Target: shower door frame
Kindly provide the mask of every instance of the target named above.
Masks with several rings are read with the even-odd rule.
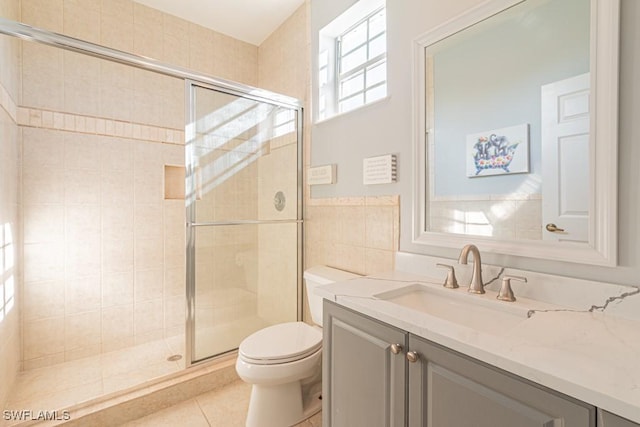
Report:
[[[298,115],[297,132],[297,215],[296,221],[297,225],[297,319],[302,320],[302,279],[303,257],[303,117],[302,102],[295,98],[262,89],[201,73],[182,67],[166,63],[150,58],[115,49],[28,25],[2,17],[0,17],[0,33],[27,41],[50,46],[87,55],[184,80],[186,88],[190,87],[194,84],[242,97],[295,109]],[[188,282],[186,282],[187,306],[185,312],[186,368],[211,359],[207,358],[192,363],[193,347],[193,323],[194,293],[189,290]],[[191,124],[190,104],[185,102],[186,118]],[[186,252],[194,240],[189,240],[190,230],[185,230],[187,239]],[[185,141],[190,131],[188,123],[185,123]],[[185,95],[188,101],[189,91],[185,89]],[[187,268],[187,276],[194,273]],[[185,164],[188,155],[185,151]]]
[[[185,165],[186,169],[185,180],[186,228],[186,278],[187,300],[186,352],[185,356],[186,368],[223,356],[236,350],[236,349],[194,361],[195,349],[196,274],[195,269],[195,240],[196,228],[201,227],[231,226],[277,224],[297,224],[297,293],[296,304],[297,320],[302,320],[302,303],[303,285],[302,280],[303,258],[303,177],[303,109],[299,102],[292,103],[280,98],[266,98],[263,93],[248,92],[243,90],[236,90],[226,87],[191,79],[185,79],[186,111],[187,124],[185,132]],[[195,156],[190,142],[196,138],[196,124],[195,92],[198,87],[290,109],[296,111],[297,177],[297,190],[296,219],[274,220],[234,220],[207,222],[196,222],[197,172],[194,167]]]

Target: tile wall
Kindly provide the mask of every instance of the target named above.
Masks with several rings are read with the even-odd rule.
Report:
[[[394,259],[399,243],[399,196],[379,196],[377,197],[365,197],[314,199],[308,200],[306,212],[305,263],[307,267],[324,264],[356,273],[370,275],[394,269]]]
[[[3,35],[0,38],[0,99],[0,379],[0,404],[4,403],[20,369],[21,349],[20,318],[20,300],[22,296],[19,292],[21,256],[19,222],[19,171],[20,157],[19,146],[20,136],[17,124],[17,106],[20,90],[20,74],[19,70],[20,42]],[[15,0],[0,0],[0,15],[15,19],[19,14],[19,2]]]
[[[22,64],[23,91],[18,116],[23,136],[24,165],[22,172],[25,264],[24,268],[23,365],[27,369],[96,354],[180,333],[184,331],[184,200],[164,200],[163,165],[184,165],[184,82],[176,79],[73,53],[24,42]],[[21,22],[246,84],[257,85],[257,47],[127,0],[25,0],[21,2]]]

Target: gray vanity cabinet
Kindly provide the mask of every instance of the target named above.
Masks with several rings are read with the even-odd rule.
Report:
[[[409,426],[450,427],[489,427],[504,426],[533,427],[595,427],[595,408],[532,383],[418,337],[410,335],[409,349],[415,362],[409,363]]]
[[[406,372],[407,366],[404,354],[408,336],[406,332],[349,310],[325,300],[324,304],[323,335],[323,426],[328,427],[370,427],[379,426],[400,427],[406,425]]]
[[[640,425],[628,420],[615,415],[603,410],[599,409],[598,412],[598,427],[640,427]]]
[[[366,427],[385,426],[472,427],[596,427],[596,409],[592,406],[560,394],[369,317],[325,300],[324,304],[323,383],[323,427]],[[617,420],[609,417],[610,423],[603,427],[631,427],[631,424],[616,424]]]

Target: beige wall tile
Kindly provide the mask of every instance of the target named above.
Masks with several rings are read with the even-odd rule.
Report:
[[[62,242],[64,238],[64,229],[65,225],[64,218],[64,205],[60,204],[39,204],[37,205],[27,205],[23,207],[23,224],[24,229],[23,240],[24,243],[48,243]]]
[[[83,169],[71,169],[64,172],[64,200],[66,205],[77,204],[91,204],[96,206],[100,204],[101,190],[101,175],[99,170]]]
[[[134,261],[137,269],[142,270],[147,270],[162,269],[164,258],[164,250],[163,239],[161,238],[141,239],[135,238],[134,255]]]
[[[124,65],[101,60],[100,65],[99,83],[100,91],[100,115],[107,118],[111,118],[121,120],[132,120],[132,116],[134,85],[134,68]]]
[[[147,334],[151,334],[157,331],[162,331],[164,319],[163,310],[163,302],[162,298],[138,302],[135,303],[134,320],[134,327],[135,335],[141,337]]]
[[[102,319],[101,323],[102,331],[102,338],[103,352],[113,351],[133,344],[134,329],[133,326],[133,304],[126,304],[102,309]]]
[[[136,270],[135,274],[134,291],[134,300],[136,303],[151,300],[156,300],[163,296],[164,282],[164,273],[162,269],[156,269],[152,270]]]
[[[365,248],[365,274],[368,275],[387,272],[394,269],[395,261],[395,252],[393,251]]]
[[[134,219],[134,209],[133,204],[129,205],[101,205],[102,227],[102,237],[105,239],[119,240],[120,239],[129,239],[134,237],[134,229],[133,225]]]
[[[63,32],[63,0],[21,0],[21,22],[37,27],[60,33]]]
[[[133,171],[124,171],[112,170],[110,171],[103,171],[101,175],[101,206],[104,207],[120,206],[124,205],[133,206],[134,202]]]
[[[365,210],[365,231],[366,235],[365,242],[366,247],[380,249],[390,250],[394,249],[394,212],[393,207],[387,206],[367,206]]]
[[[23,336],[23,352],[25,360],[35,359],[64,352],[64,340],[60,338],[64,337],[64,317],[56,317],[24,323]]]
[[[54,317],[61,317],[65,314],[64,310],[65,304],[64,281],[48,282],[29,282],[24,284],[23,291],[23,308],[24,321],[29,322]]]
[[[23,106],[35,107],[58,111],[63,109],[64,102],[64,83],[63,52],[52,47],[44,46],[31,43],[23,43],[22,48],[22,102]],[[42,77],[46,75],[46,79]]]
[[[167,14],[163,14],[163,61],[179,66],[184,67],[189,67],[189,23],[183,19]]]
[[[399,210],[397,197],[366,198],[322,199],[314,200],[307,204],[305,211],[305,269],[317,265],[327,265],[362,274],[372,274],[392,270],[394,265],[395,253],[398,249]]]
[[[63,56],[64,60],[64,111],[72,113],[91,115],[94,116],[99,114],[101,104],[100,99],[101,91],[99,85],[99,78],[102,60],[85,55],[73,52],[64,52]]]
[[[138,3],[133,3],[134,25],[134,48],[133,53],[144,56],[160,60],[163,56],[163,13],[158,10],[150,8]]]
[[[95,354],[100,352],[101,338],[101,314],[100,310],[94,310],[71,315],[65,317],[65,330],[64,334],[65,352],[69,352],[76,351],[80,349],[89,349],[89,353]]]
[[[101,213],[100,206],[96,204],[70,204],[65,207],[65,232],[67,243],[84,239],[90,239],[94,242],[98,242],[100,237],[101,229]]]
[[[101,44],[113,48],[129,52],[133,51],[134,38],[133,17],[133,7],[134,3],[129,0],[102,0],[101,33]]]
[[[63,11],[63,25],[64,33],[73,37],[95,43],[100,43],[101,5],[101,0],[64,0]]]
[[[60,169],[64,168],[64,134],[60,132],[42,129],[28,128],[23,128],[23,165],[23,169],[28,171],[45,167],[56,169]]]
[[[64,244],[59,241],[54,243],[46,243],[24,244],[24,271],[23,275],[25,283],[33,282],[52,281],[64,280]]]
[[[105,274],[134,271],[134,238],[124,239],[102,239],[102,272]]]
[[[81,278],[69,279],[65,280],[65,287],[64,291],[65,297],[65,313],[67,316],[90,311],[98,311],[101,306],[101,278],[98,274],[93,276],[86,276]]]
[[[146,204],[136,204],[134,208],[134,226],[136,239],[152,239],[162,235],[162,232],[164,228],[163,221],[163,207],[155,204],[148,205]]]
[[[109,273],[105,272],[102,277],[102,301],[101,306],[103,310],[110,307],[127,305],[128,306],[133,304],[134,277],[133,268],[129,271],[117,272]]]

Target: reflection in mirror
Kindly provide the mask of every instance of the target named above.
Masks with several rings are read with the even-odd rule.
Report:
[[[569,121],[581,122],[566,129],[546,130],[552,123],[543,123],[541,111],[550,110],[565,94],[549,97],[543,106],[541,93],[545,87],[589,72],[589,0],[528,0],[461,31],[426,48],[427,77],[431,87],[427,121],[431,154],[430,231],[497,237],[511,239],[540,239],[545,237],[587,241],[586,226],[580,227],[581,233],[564,222],[588,217],[588,110],[568,117]],[[567,184],[556,177],[546,177],[544,173],[579,176],[581,180],[568,179],[576,191],[568,194],[584,194],[577,200],[564,200],[571,206],[552,206],[552,201],[543,198],[544,190],[550,183]],[[568,230],[565,234],[543,233],[543,218],[561,210],[565,218],[548,219]],[[571,141],[569,147],[546,144],[542,136],[564,131],[561,141]],[[574,159],[554,159],[558,149],[567,151]],[[565,170],[544,166],[554,161]],[[578,90],[588,91],[589,78],[585,78],[586,87]]]
[[[560,254],[559,259],[607,264],[615,263],[615,214],[616,208],[617,104],[618,0],[495,0],[486,2],[429,32],[416,41],[415,56],[416,72],[416,180],[414,243],[460,247],[471,237],[486,250],[544,258]]]

